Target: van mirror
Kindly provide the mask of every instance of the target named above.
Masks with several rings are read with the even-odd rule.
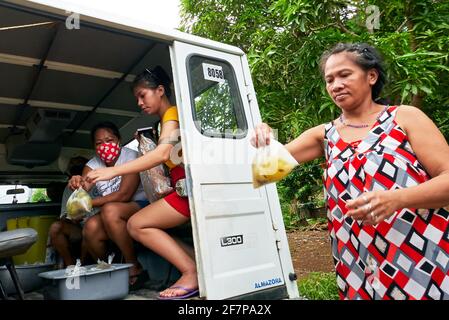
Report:
[[[25,193],[25,189],[21,188],[18,188],[14,189],[10,189],[6,191],[7,196],[8,195],[12,195],[21,194]]]

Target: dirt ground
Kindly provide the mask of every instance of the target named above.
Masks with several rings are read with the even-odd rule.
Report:
[[[315,230],[296,230],[287,232],[287,233],[294,269],[299,279],[303,278],[311,272],[333,272],[334,270],[333,262],[331,253],[330,242],[327,228],[323,227]]]

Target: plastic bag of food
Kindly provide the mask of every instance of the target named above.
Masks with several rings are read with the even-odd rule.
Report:
[[[81,262],[80,259],[76,259],[76,264],[74,265],[69,265],[65,270],[65,275],[68,276],[78,276],[86,273],[87,269],[86,268],[81,266]]]
[[[95,265],[92,269],[91,267],[91,271],[98,270],[103,270],[107,269],[112,268],[112,262],[115,255],[115,253],[111,253],[108,257],[108,262],[102,261],[104,260],[97,259],[97,265]]]
[[[88,213],[92,212],[92,200],[89,194],[81,187],[80,187],[74,191],[69,198],[66,205],[67,211],[67,219],[79,219],[84,217]]]
[[[140,175],[141,182],[148,200],[152,203],[162,198],[166,195],[174,191],[173,187],[171,185],[171,181],[165,169],[163,164],[162,164],[139,173]],[[157,135],[155,129],[151,128],[146,128],[138,131],[137,139],[139,143],[138,149],[141,156],[153,150],[157,147],[156,140]]]
[[[254,188],[258,188],[266,184],[279,181],[288,175],[298,163],[283,145],[274,139],[271,139],[271,144],[258,148],[253,160],[252,166],[253,184]]]

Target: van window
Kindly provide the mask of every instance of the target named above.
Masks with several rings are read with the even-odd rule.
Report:
[[[191,55],[188,61],[188,72],[194,119],[197,129],[204,135],[212,137],[233,138],[243,138],[246,136],[248,127],[236,78],[232,67],[229,63],[197,55]]]
[[[0,204],[17,204],[26,203],[47,202],[51,200],[47,194],[46,188],[29,188],[28,186],[20,185],[2,185],[0,188]]]

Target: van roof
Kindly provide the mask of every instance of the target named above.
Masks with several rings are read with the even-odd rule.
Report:
[[[61,0],[3,0],[5,2],[52,14],[56,16],[66,18],[69,14],[66,12],[74,12],[81,15],[84,22],[96,23],[105,27],[125,31],[160,40],[164,40],[169,42],[176,41],[180,41],[212,49],[223,51],[234,54],[243,55],[244,53],[240,48],[230,45],[208,39],[196,36],[174,29],[169,29],[161,26],[157,26],[150,23],[128,17],[83,6]]]
[[[8,154],[8,138],[11,144],[20,144],[19,136],[32,134],[50,140],[58,122],[63,127],[61,157],[69,158],[81,149],[91,151],[90,130],[94,124],[106,120],[114,122],[120,129],[123,144],[130,141],[136,128],[149,126],[155,121],[154,117],[141,114],[129,87],[136,74],[145,69],[161,65],[170,76],[172,72],[169,47],[173,41],[180,41],[237,55],[244,55],[239,48],[174,30],[154,26],[149,23],[81,6],[75,6],[62,0],[6,0],[0,2],[0,157]],[[1,158],[0,182],[13,179],[9,172],[25,170],[17,166],[11,166]],[[76,30],[67,28],[66,21],[72,12],[80,14],[80,27]],[[45,166],[36,166],[35,170],[49,171]],[[56,164],[56,170],[63,171],[63,166]],[[44,148],[36,152],[53,152]],[[26,144],[22,151],[28,157]],[[33,167],[33,159],[28,163]],[[57,120],[43,121],[48,118]]]

